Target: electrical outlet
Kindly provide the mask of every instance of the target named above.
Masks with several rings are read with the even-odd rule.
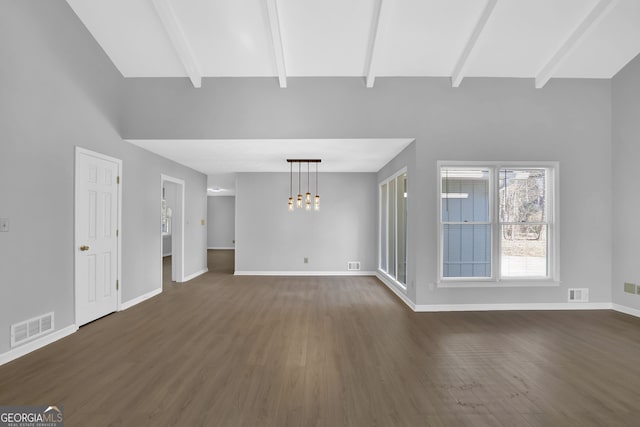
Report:
[[[9,220],[4,218],[0,218],[0,232],[8,232],[9,230]]]
[[[304,263],[307,264],[308,264],[309,260],[309,259],[308,257],[304,257]]]
[[[624,292],[634,294],[636,294],[636,285],[632,283],[625,282],[624,285]]]

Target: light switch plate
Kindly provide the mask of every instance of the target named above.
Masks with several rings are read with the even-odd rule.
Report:
[[[8,232],[9,230],[9,220],[5,218],[0,218],[0,232]]]

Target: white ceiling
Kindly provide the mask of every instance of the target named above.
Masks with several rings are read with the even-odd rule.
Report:
[[[551,77],[590,78],[610,78],[640,52],[640,1],[636,0],[189,0],[66,0],[125,77],[190,77],[197,87],[202,77],[229,76],[279,76],[282,87],[290,76],[364,76],[372,86],[376,76],[452,76],[456,82],[467,76],[515,77],[537,78],[540,87]]]
[[[217,193],[210,192],[209,195],[233,195],[235,188],[234,175],[238,172],[289,172],[289,164],[285,159],[322,159],[319,168],[320,173],[333,172],[377,172],[414,140],[410,138],[382,139],[323,139],[213,140],[126,140],[135,145],[208,175],[208,189],[218,188],[224,190]]]

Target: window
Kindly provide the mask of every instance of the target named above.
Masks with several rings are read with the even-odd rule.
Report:
[[[450,163],[439,162],[440,179],[439,188],[440,211],[439,216],[439,273],[440,282],[526,280],[558,281],[556,238],[557,229],[555,208],[558,203],[554,200],[557,169],[557,164],[492,164]]]
[[[380,184],[380,207],[379,246],[380,250],[378,268],[385,273],[404,288],[407,280],[407,176],[405,168]]]

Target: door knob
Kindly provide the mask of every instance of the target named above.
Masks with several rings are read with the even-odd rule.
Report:
[[[89,246],[85,245],[83,245],[80,247],[80,251],[88,251],[90,249]]]

